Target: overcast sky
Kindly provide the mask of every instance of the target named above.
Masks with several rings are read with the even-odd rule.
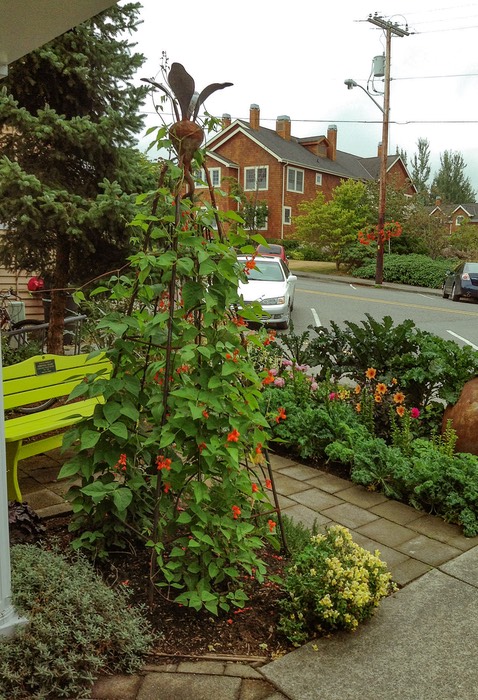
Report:
[[[166,52],[170,62],[181,62],[195,80],[198,91],[213,82],[232,82],[233,86],[212,95],[206,102],[208,112],[219,117],[228,112],[233,118],[248,118],[251,103],[259,104],[262,125],[274,129],[277,115],[288,115],[292,123],[292,135],[299,136],[325,134],[330,123],[338,126],[338,149],[365,157],[376,155],[382,132],[382,112],[359,87],[348,91],[343,80],[351,78],[366,88],[371,73],[373,57],[385,52],[385,33],[366,20],[374,12],[410,31],[410,36],[392,38],[389,154],[403,148],[412,158],[419,137],[427,138],[430,143],[432,174],[438,169],[440,153],[446,150],[461,152],[467,165],[465,172],[478,195],[478,3],[455,0],[383,0],[379,6],[360,0],[340,0],[312,3],[308,0],[242,0],[237,4],[221,3],[202,4],[194,0],[165,4],[157,0],[142,0],[142,24],[134,37],[137,47],[148,58],[138,76],[162,80],[160,69],[162,51]],[[157,123],[152,100],[146,102],[147,127]],[[383,91],[383,83],[376,79],[375,88]],[[374,99],[383,104],[383,97],[375,94]]]

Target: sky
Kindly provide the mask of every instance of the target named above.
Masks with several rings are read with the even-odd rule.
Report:
[[[389,153],[405,150],[410,160],[416,152],[418,138],[426,138],[430,146],[432,178],[440,166],[440,155],[446,150],[461,153],[467,166],[465,172],[478,196],[478,3],[455,0],[382,0],[381,6],[360,0],[338,0],[326,3],[312,3],[308,0],[243,0],[239,3],[199,3],[195,0],[182,0],[176,16],[175,5],[157,0],[142,0],[141,24],[133,39],[147,59],[137,76],[164,81],[160,69],[162,53],[166,53],[169,63],[181,62],[194,79],[198,92],[213,82],[232,82],[233,86],[215,93],[205,103],[207,111],[220,118],[226,112],[233,118],[249,119],[250,104],[259,104],[261,125],[273,129],[278,115],[290,116],[292,134],[299,137],[326,134],[329,123],[337,125],[338,149],[364,157],[375,156],[382,137],[382,112],[359,87],[349,90],[343,82],[350,77],[365,88],[383,93],[383,81],[369,82],[373,58],[385,52],[385,33],[366,20],[375,13],[409,31],[409,36],[392,37]],[[144,106],[146,114],[145,128],[161,123],[154,111],[153,98],[149,97]],[[379,104],[383,106],[383,95],[370,93]],[[142,135],[139,145],[144,146],[151,139]]]

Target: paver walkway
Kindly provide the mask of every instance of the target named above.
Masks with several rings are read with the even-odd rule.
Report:
[[[478,665],[473,660],[478,641],[478,538],[465,538],[458,527],[367,490],[348,481],[280,456],[272,455],[271,460],[282,512],[310,527],[315,520],[320,528],[336,523],[349,527],[355,541],[370,551],[378,549],[397,583],[404,588],[383,602],[373,619],[354,634],[340,634],[304,647],[264,666],[238,664],[225,661],[180,662],[176,664],[144,667],[142,673],[132,676],[103,677],[94,685],[91,700],[316,700],[389,700],[470,700],[478,698]],[[63,459],[58,451],[45,456],[40,455],[20,464],[19,475],[25,500],[44,518],[60,514],[70,509],[63,498],[67,483],[54,481]],[[446,679],[440,678],[440,670],[447,668]],[[420,673],[413,675],[417,664],[421,664]]]

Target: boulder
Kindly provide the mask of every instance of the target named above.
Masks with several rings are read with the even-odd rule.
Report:
[[[478,455],[478,378],[474,378],[465,384],[459,397],[457,402],[453,405],[449,405],[445,410],[442,423],[442,434],[445,429],[448,421],[451,420],[451,424],[457,435],[457,441],[455,449],[458,452],[467,452]]]

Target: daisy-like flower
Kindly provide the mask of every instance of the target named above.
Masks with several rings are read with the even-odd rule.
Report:
[[[383,395],[387,393],[388,390],[386,385],[383,383],[378,383],[376,387],[376,392]]]
[[[403,403],[405,399],[405,395],[401,392],[396,392],[393,397],[393,401],[398,404],[402,404]]]
[[[377,371],[375,368],[371,367],[369,368],[368,368],[365,374],[366,378],[369,379],[374,379],[376,376]]]
[[[405,413],[405,407],[402,405],[398,405],[396,409],[397,414],[402,418]]]
[[[374,398],[375,402],[377,403],[381,403],[382,401],[382,395],[379,393],[375,393]]]

